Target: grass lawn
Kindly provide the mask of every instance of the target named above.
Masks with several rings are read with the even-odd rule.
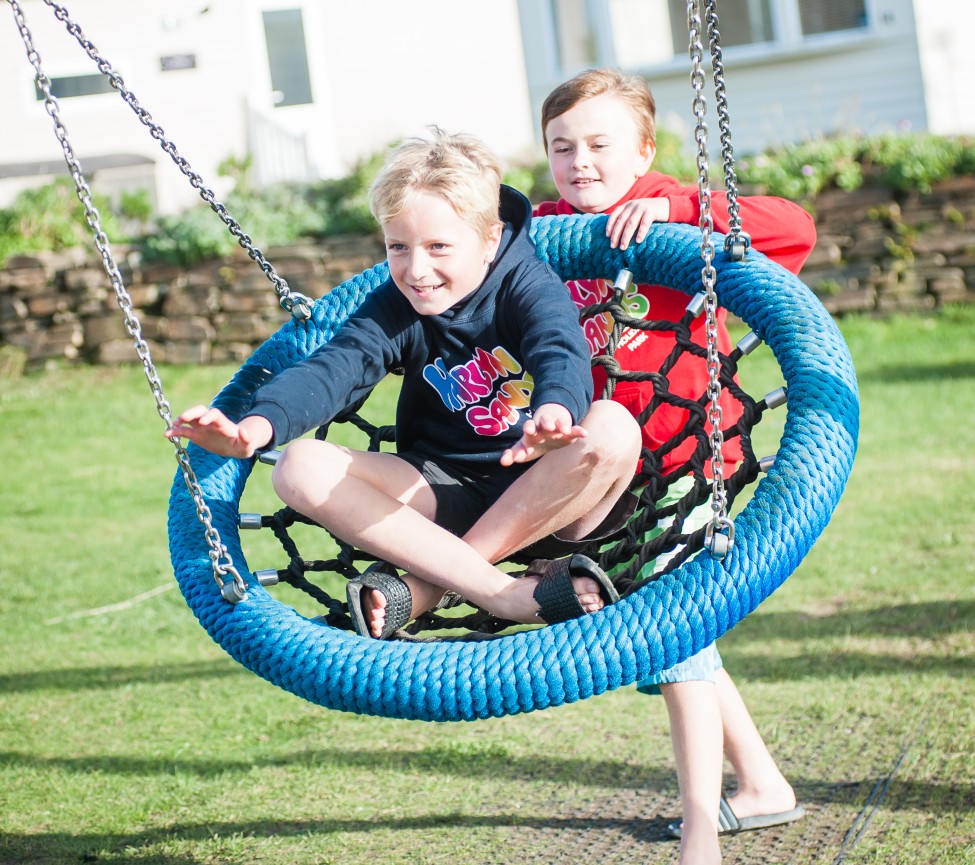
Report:
[[[0,381],[0,441],[5,457],[0,503],[0,863],[146,863],[288,863],[369,863],[676,862],[677,845],[661,840],[661,828],[679,812],[664,703],[626,688],[584,702],[520,716],[461,724],[434,724],[346,715],[303,702],[237,666],[206,636],[174,587],[167,548],[166,509],[175,463],[140,367],[63,369]],[[726,664],[809,813],[794,826],[725,841],[728,863],[975,863],[975,560],[970,551],[975,532],[975,308],[928,316],[840,322],[857,367],[863,405],[860,447],[850,484],[830,525],[797,571],[778,592],[720,642]],[[231,368],[162,368],[162,378],[174,410],[208,399],[232,376]],[[763,349],[742,364],[744,386],[759,395],[781,383],[770,353]],[[260,534],[246,544],[250,567],[276,567],[281,555]],[[244,508],[270,508],[268,487],[256,469]],[[761,429],[759,453],[773,452],[779,435],[774,414]],[[287,589],[277,596],[301,604]]]

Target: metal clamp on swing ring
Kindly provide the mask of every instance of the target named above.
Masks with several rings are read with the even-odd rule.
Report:
[[[233,565],[226,565],[214,564],[214,577],[219,586],[221,595],[225,601],[234,605],[248,598],[248,585]],[[229,575],[230,579],[222,579]]]
[[[724,246],[725,250],[733,261],[743,261],[751,245],[750,235],[745,232],[740,231],[734,234],[729,234],[725,237]]]
[[[733,545],[735,528],[732,520],[726,517],[718,517],[707,524],[705,532],[704,546],[709,550],[714,559],[723,560]]]
[[[281,307],[292,315],[297,321],[307,321],[311,319],[312,315],[312,303],[311,299],[304,295],[292,291],[289,295],[281,297],[279,302]]]

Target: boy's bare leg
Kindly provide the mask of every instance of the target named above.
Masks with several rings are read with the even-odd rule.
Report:
[[[659,685],[668,710],[682,810],[681,850],[680,865],[716,865],[722,861],[718,837],[718,810],[722,778],[722,724],[718,698],[714,684],[704,681],[687,681]]]
[[[431,490],[415,468],[391,455],[353,451],[315,440],[302,439],[292,443],[279,460],[272,475],[276,492],[289,505],[334,532],[337,536],[378,557],[392,561],[409,572],[408,581],[414,596],[414,615],[433,606],[446,589],[454,591],[497,616],[517,622],[537,622],[533,581],[517,580],[497,569],[469,544],[432,522],[435,501]],[[575,581],[581,604],[590,612],[602,607],[597,583],[586,577]]]
[[[795,791],[782,773],[768,749],[735,685],[723,668],[716,671],[715,686],[724,733],[724,750],[737,776],[737,791],[728,797],[735,815],[740,818],[787,811],[796,807]]]
[[[604,400],[594,403],[581,423],[589,435],[565,447],[549,451],[515,482],[463,537],[464,541],[492,564],[557,531],[560,537],[570,540],[585,537],[607,517],[631,481],[636,467],[642,441],[638,425],[627,410],[615,402]],[[417,574],[412,572],[404,576],[415,599],[414,613],[431,609],[442,598],[443,592],[414,578]],[[581,605],[588,612],[595,612],[604,605],[598,585],[589,578],[572,580]],[[377,606],[383,606],[386,599],[376,598]],[[518,581],[533,588],[532,581]],[[458,593],[477,604],[472,596]]]
[[[734,768],[738,783],[737,792],[728,797],[735,815],[740,818],[787,811],[797,806],[794,790],[778,768],[730,676],[721,668],[715,671],[715,683],[694,681],[660,685],[669,716],[682,805],[681,863],[720,863],[720,849],[717,843],[717,805],[721,792],[722,770],[722,749]]]
[[[548,452],[517,480],[481,518],[463,538],[487,560],[496,562],[554,532],[569,540],[585,537],[607,517],[632,479],[640,453],[641,439],[639,427],[628,411],[619,404],[608,400],[595,401],[580,425],[587,429],[588,436],[566,447]]]

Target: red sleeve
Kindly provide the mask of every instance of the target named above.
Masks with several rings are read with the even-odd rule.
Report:
[[[750,236],[753,247],[793,273],[798,273],[816,244],[816,230],[812,216],[798,205],[785,199],[769,196],[741,196],[739,200],[742,229]],[[665,196],[670,202],[670,222],[698,225],[700,216],[697,187],[679,187],[681,194],[669,194]],[[726,192],[712,192],[712,214],[715,231],[728,233],[729,223]]]

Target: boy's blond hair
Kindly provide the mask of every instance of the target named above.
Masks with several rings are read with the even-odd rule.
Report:
[[[569,110],[583,100],[611,92],[618,96],[630,110],[640,136],[641,144],[655,144],[655,100],[645,79],[636,75],[626,75],[615,69],[603,68],[583,72],[556,87],[544,101],[541,111],[541,128],[545,150],[549,149],[546,131],[549,123]]]
[[[500,185],[502,178],[502,167],[496,156],[476,137],[466,134],[449,134],[437,127],[430,127],[431,138],[411,137],[393,150],[370,189],[370,210],[381,225],[399,216],[417,194],[425,191],[440,195],[449,203],[457,214],[485,239],[499,222]]]

